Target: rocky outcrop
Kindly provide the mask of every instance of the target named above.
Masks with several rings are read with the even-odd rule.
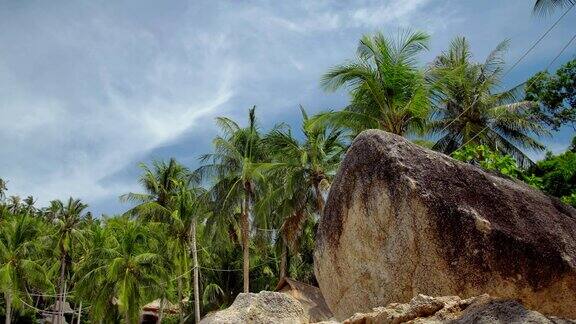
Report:
[[[413,144],[401,137],[380,131],[366,131],[358,136],[349,150],[332,185],[317,236],[315,255],[315,273],[325,300],[340,321],[358,312],[369,312],[372,308],[394,302],[406,303],[419,293],[435,296],[457,295],[466,298],[487,293],[495,297],[517,299],[529,308],[548,315],[576,318],[576,210],[518,181],[507,179]]]
[[[552,317],[547,317],[538,312],[526,309],[522,304],[514,300],[501,300],[484,295],[463,300],[456,296],[434,297],[418,295],[408,303],[404,304],[393,303],[385,307],[378,307],[367,313],[357,313],[342,323],[347,324],[394,324],[405,323],[434,324],[439,323],[466,324],[470,323],[479,324],[505,323],[560,324],[576,323],[575,321]]]
[[[294,324],[299,323],[308,323],[308,318],[304,311],[301,304],[294,298],[288,294],[266,291],[262,291],[259,293],[240,293],[236,298],[233,304],[227,309],[215,312],[202,319],[200,323],[206,324],[227,323],[254,323],[258,324],[271,323]]]

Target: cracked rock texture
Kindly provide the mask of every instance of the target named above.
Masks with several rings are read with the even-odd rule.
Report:
[[[290,295],[282,293],[266,291],[262,291],[258,293],[240,293],[229,308],[208,315],[199,322],[203,324],[230,323],[252,323],[256,324],[273,323],[289,324],[308,323],[309,321],[300,302]]]
[[[438,296],[456,295],[466,298],[486,293],[494,297],[517,299],[529,308],[544,314],[576,318],[576,210],[518,181],[507,179],[418,146],[401,137],[380,131],[370,130],[359,135],[349,150],[332,185],[323,217],[318,230],[315,254],[315,274],[327,303],[337,319],[343,320],[358,312],[369,312],[375,307],[395,302],[406,303],[419,294]]]
[[[396,324],[403,323],[426,324],[466,324],[470,323],[479,324],[505,323],[514,324],[526,323],[539,324],[563,324],[576,323],[575,321],[554,317],[547,317],[538,312],[527,309],[518,301],[497,299],[484,295],[463,300],[456,296],[433,297],[418,295],[408,303],[404,304],[392,303],[385,307],[377,307],[368,313],[357,313],[342,323],[347,324]]]

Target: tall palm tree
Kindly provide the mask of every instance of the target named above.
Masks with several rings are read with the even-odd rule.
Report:
[[[57,298],[58,314],[57,321],[61,320],[63,316],[63,306],[65,301],[66,275],[71,263],[71,251],[74,245],[81,237],[80,225],[84,215],[84,211],[88,206],[77,199],[70,197],[66,203],[56,200],[54,204],[58,209],[56,220],[56,225],[55,240],[60,259],[60,274],[58,282],[58,293]]]
[[[15,214],[19,213],[21,208],[22,208],[22,200],[19,196],[11,195],[13,196],[9,196],[6,203],[9,211],[13,214]]]
[[[92,223],[86,229],[80,249],[80,257],[74,270],[74,275],[76,283],[75,288],[76,296],[88,301],[90,306],[89,311],[92,322],[113,322],[115,313],[110,311],[114,308],[114,287],[110,282],[106,280],[106,272],[102,271],[107,265],[107,260],[111,260],[116,253],[117,242],[113,236],[111,230],[97,223]]]
[[[177,205],[171,216],[171,221],[169,227],[169,232],[175,239],[175,245],[178,257],[177,259],[181,269],[181,273],[185,272],[189,267],[187,263],[188,255],[192,256],[194,305],[195,321],[199,324],[200,318],[199,265],[197,251],[197,225],[198,221],[202,216],[206,216],[209,210],[209,204],[207,191],[203,188],[199,186],[199,179],[194,179],[197,181],[182,182],[177,197]]]
[[[557,9],[559,9],[575,5],[576,4],[576,0],[536,0],[533,8],[533,12],[537,14],[544,15],[550,14]]]
[[[178,273],[177,285],[178,297],[178,302],[181,303],[183,296],[182,274],[186,272],[189,267],[189,257],[191,238],[190,228],[196,225],[193,221],[194,215],[190,209],[193,204],[192,192],[196,193],[201,190],[189,170],[172,158],[168,163],[161,161],[154,161],[152,169],[142,163],[141,167],[145,172],[140,178],[140,182],[145,189],[146,193],[131,193],[121,196],[121,200],[140,203],[127,213],[134,216],[141,220],[148,221],[160,221],[167,226],[170,239],[168,246],[172,251],[173,261]],[[184,313],[180,312],[182,323]],[[165,301],[162,296],[161,302]]]
[[[112,296],[116,297],[115,301],[127,324],[137,323],[140,310],[142,305],[155,295],[160,294],[161,283],[167,280],[167,270],[170,266],[165,262],[165,258],[159,253],[163,247],[163,240],[159,231],[151,229],[148,225],[124,217],[109,220],[106,226],[110,233],[110,237],[103,242],[107,250],[98,252],[99,261],[97,260],[99,266],[89,271],[81,271],[85,275],[78,281],[78,286],[81,290],[106,288],[106,292],[112,292]]]
[[[178,301],[181,305],[181,309],[185,309],[182,304],[183,296],[183,280],[190,277],[187,275],[190,271],[190,256],[192,261],[194,304],[194,313],[196,322],[200,322],[199,273],[199,267],[196,243],[196,230],[198,219],[202,220],[203,216],[207,214],[209,205],[207,203],[207,191],[199,186],[198,182],[194,181],[181,181],[178,192],[174,198],[175,204],[172,208],[172,212],[170,216],[170,220],[166,223],[166,229],[169,234],[167,245],[168,250],[171,251],[171,258],[177,273],[177,285]],[[184,323],[184,313],[180,311],[180,322]],[[188,283],[189,279],[184,281]]]
[[[189,173],[188,169],[181,165],[173,157],[168,163],[161,161],[154,161],[151,168],[145,164],[140,165],[144,172],[140,177],[139,181],[144,189],[145,193],[130,193],[120,196],[122,202],[134,202],[138,204],[127,213],[136,216],[142,220],[165,221],[169,219],[171,212],[170,205],[174,203],[173,200],[178,193],[180,181],[187,178]]]
[[[0,227],[0,289],[4,295],[6,307],[5,318],[5,323],[11,323],[12,308],[13,304],[19,304],[20,299],[30,300],[30,296],[24,293],[33,287],[43,288],[49,285],[43,267],[37,262],[36,255],[38,248],[38,239],[40,234],[38,220],[30,217],[26,214],[14,215],[3,221]]]
[[[190,267],[190,258],[188,246],[189,243],[188,238],[189,231],[179,209],[175,209],[170,216],[169,223],[163,223],[165,230],[169,234],[165,243],[167,260],[171,265],[177,277],[176,280],[176,293],[178,305],[180,306],[179,319],[180,324],[184,322],[184,311],[182,303],[185,288],[187,290],[189,286],[184,287],[184,283],[188,283],[188,274]],[[161,303],[159,320],[161,320],[163,313],[163,303],[167,296],[163,294],[160,298]]]
[[[203,177],[211,176],[217,181],[212,188],[212,192],[220,204],[218,214],[223,214],[222,209],[230,213],[235,213],[236,208],[240,206],[241,239],[243,254],[243,292],[249,292],[249,242],[250,228],[249,221],[253,205],[261,184],[265,177],[265,172],[273,166],[266,161],[266,155],[256,119],[255,112],[255,106],[249,110],[248,127],[242,128],[231,119],[223,117],[217,118],[217,123],[224,135],[218,136],[213,140],[214,153],[203,155],[200,160],[205,164],[196,171]]]
[[[395,38],[386,37],[379,33],[372,36],[366,35],[361,38],[357,51],[357,56],[355,60],[332,68],[322,77],[321,84],[326,90],[333,91],[346,85],[350,91],[351,97],[351,103],[342,111],[321,114],[318,118],[349,128],[356,134],[366,129],[380,129],[396,134],[403,135],[414,132],[421,132],[427,120],[429,107],[423,73],[417,66],[416,57],[423,51],[428,49],[429,35],[422,32],[400,31]]]
[[[34,205],[36,202],[36,201],[33,196],[29,195],[23,200],[24,204],[24,211],[29,214],[34,214],[36,211],[36,209]]]
[[[58,214],[60,211],[63,205],[61,201],[57,200],[51,200],[48,206],[40,209],[40,215],[47,223],[52,224],[58,216]]]
[[[293,136],[289,128],[278,128],[273,130],[266,136],[265,141],[267,147],[272,153],[276,162],[280,165],[274,172],[278,184],[274,185],[275,190],[271,194],[278,196],[271,199],[271,207],[278,213],[283,216],[281,230],[283,239],[280,270],[280,278],[285,274],[286,260],[286,246],[289,245],[293,248],[300,234],[302,225],[310,214],[310,210],[322,216],[324,208],[324,191],[328,188],[340,162],[341,156],[345,149],[342,130],[323,124],[316,124],[301,106],[302,120],[301,129],[304,135],[304,141],[299,141]]]
[[[0,202],[3,202],[6,197],[7,185],[7,181],[6,181],[1,178],[0,179]]]
[[[457,37],[452,42],[448,50],[439,55],[431,65],[428,80],[431,85],[431,99],[434,109],[433,120],[430,126],[431,131],[441,137],[432,148],[449,154],[464,144],[483,144],[495,150],[511,155],[523,166],[531,165],[530,159],[522,152],[521,148],[541,150],[543,146],[531,137],[532,134],[543,135],[546,131],[529,113],[535,102],[517,100],[517,88],[498,92],[504,67],[503,54],[509,45],[507,41],[500,43],[488,56],[483,63],[472,62],[473,57],[467,40],[463,37]]]

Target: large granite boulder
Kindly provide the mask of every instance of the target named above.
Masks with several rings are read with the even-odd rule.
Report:
[[[272,323],[290,324],[309,323],[308,317],[299,301],[287,294],[267,291],[262,291],[258,293],[240,293],[229,308],[209,314],[199,323],[206,324],[243,323],[253,323],[257,324]]]
[[[380,131],[370,130],[359,135],[350,148],[331,187],[324,215],[319,226],[315,254],[315,274],[326,301],[338,320],[342,320],[357,312],[368,312],[374,307],[396,302],[404,303],[420,293],[435,296],[457,295],[466,298],[487,293],[495,297],[518,299],[525,305],[544,314],[576,318],[576,210],[518,181],[507,179],[418,146],[401,137]]]

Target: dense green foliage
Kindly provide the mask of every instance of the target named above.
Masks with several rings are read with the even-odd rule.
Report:
[[[519,179],[553,196],[560,198],[564,203],[576,207],[576,150],[573,145],[564,153],[557,155],[548,152],[544,160],[539,161],[532,167],[526,170],[521,169],[512,157],[490,149],[485,145],[474,146],[468,145],[452,153],[453,158],[476,165],[490,171],[494,171],[509,177]],[[576,142],[575,136],[572,143]]]
[[[453,152],[451,155],[455,159],[475,165],[489,171],[493,171],[508,177],[522,180],[531,185],[537,188],[541,188],[542,184],[542,180],[538,177],[520,168],[514,159],[509,155],[504,154],[500,152],[491,150],[490,148],[484,145],[472,146],[474,145],[467,145],[458,150]]]
[[[83,322],[136,323],[144,305],[158,300],[160,320],[179,323],[198,321],[201,314],[230,305],[238,293],[246,291],[274,290],[279,279],[286,275],[314,285],[313,252],[317,224],[323,213],[326,196],[351,137],[366,129],[377,128],[405,136],[420,136],[415,142],[451,154],[456,158],[528,183],[562,199],[567,204],[576,205],[576,137],[570,150],[557,156],[549,154],[535,165],[526,157],[525,149],[544,149],[534,137],[574,117],[574,60],[553,76],[543,75],[529,89],[528,100],[518,100],[519,89],[499,91],[506,43],[501,44],[481,63],[474,62],[466,39],[458,38],[425,69],[417,59],[418,54],[428,49],[429,36],[421,32],[401,32],[395,39],[378,34],[361,37],[355,60],[335,67],[322,76],[322,84],[328,91],[346,87],[350,90],[351,102],[343,109],[310,116],[301,107],[302,123],[296,132],[284,123],[264,131],[259,124],[255,107],[249,109],[246,126],[223,116],[216,119],[221,134],[214,138],[211,152],[201,156],[199,168],[191,169],[173,159],[141,165],[140,192],[123,194],[120,199],[129,205],[122,215],[93,218],[84,203],[79,199],[55,200],[42,209],[35,206],[35,199],[7,195],[9,184],[0,178],[0,302],[7,320],[32,321],[43,310],[57,321],[62,314],[64,302],[81,311]],[[550,118],[529,116],[538,110]],[[66,314],[68,322],[73,314]]]
[[[431,95],[435,117],[430,124],[431,131],[441,136],[433,148],[449,154],[464,145],[485,145],[493,150],[497,149],[511,155],[524,167],[532,164],[521,149],[544,149],[541,144],[530,136],[534,134],[541,135],[547,133],[541,124],[531,118],[530,112],[535,103],[531,101],[522,101],[518,99],[518,89],[514,89],[498,92],[504,67],[503,53],[508,48],[508,42],[502,42],[492,51],[482,63],[473,62],[469,44],[465,38],[457,37],[451,44],[448,50],[437,57],[432,64],[428,78],[431,88]]]
[[[526,82],[525,96],[527,100],[533,101],[537,101],[541,104],[531,109],[531,115],[536,119],[542,122],[556,130],[565,124],[574,124],[576,121],[576,58],[562,65],[553,76],[547,71],[537,73]]]
[[[458,160],[477,165],[487,170],[493,170],[510,177],[517,178],[521,173],[520,169],[513,158],[508,155],[503,155],[497,152],[490,150],[487,146],[483,145],[474,146],[468,145],[452,153],[452,157]]]
[[[576,207],[576,151],[572,146],[572,149],[559,155],[547,154],[544,160],[540,161],[531,169],[536,175],[542,179],[542,190],[553,196],[560,197],[562,201],[575,207]],[[574,139],[576,142],[576,137]]]
[[[48,288],[50,284],[46,276],[46,269],[40,264],[42,252],[41,237],[41,226],[38,220],[26,214],[22,215],[18,217],[7,212],[3,212],[2,225],[0,229],[0,261],[2,265],[0,268],[0,288],[3,292],[6,305],[5,313],[9,316],[12,306],[19,308],[26,302],[31,302],[30,296],[24,293],[28,289],[39,288],[37,289]]]
[[[417,67],[417,55],[421,52],[428,49],[429,35],[422,32],[400,31],[396,37],[386,37],[381,34],[363,36],[358,46],[356,60],[330,69],[322,78],[322,84],[326,90],[335,90],[346,85],[350,90],[351,102],[344,110],[320,115],[320,119],[349,128],[355,134],[367,129],[381,129],[395,134],[404,135],[408,133],[419,133],[423,132],[429,113],[428,95],[424,80],[424,72]]]

